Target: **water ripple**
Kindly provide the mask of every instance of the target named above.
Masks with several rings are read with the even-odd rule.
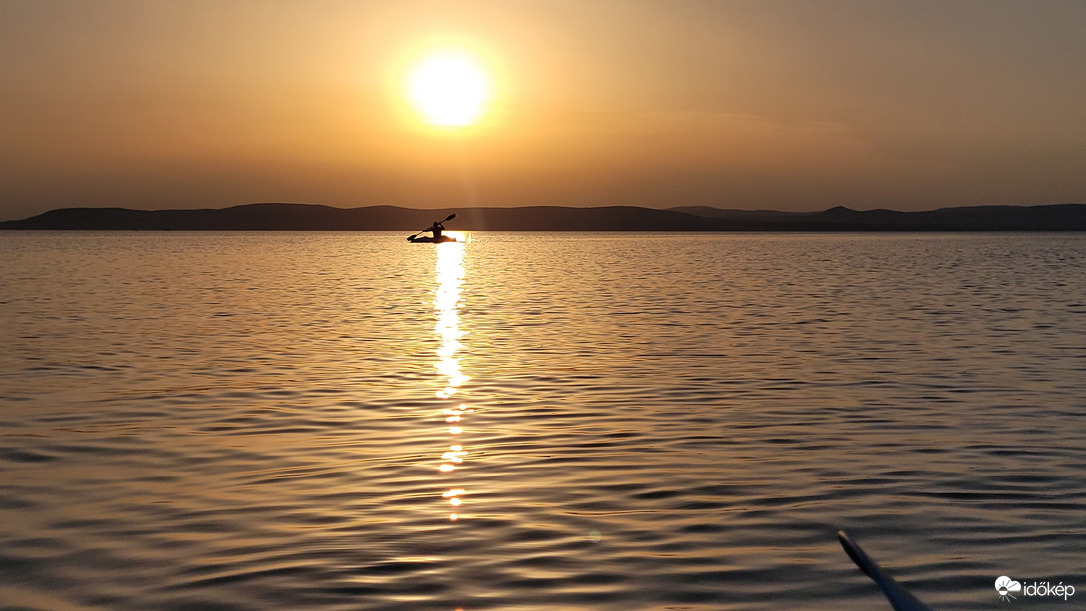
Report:
[[[998,602],[990,582],[999,575],[1086,585],[1081,552],[1086,490],[1082,397],[1086,395],[1086,239],[1079,235],[785,236],[770,235],[480,234],[468,245],[419,246],[387,234],[10,234],[1,243],[0,308],[0,600],[9,607],[39,609],[675,609],[886,608],[878,593],[841,552],[834,533],[846,527],[899,578],[937,608],[982,609]]]

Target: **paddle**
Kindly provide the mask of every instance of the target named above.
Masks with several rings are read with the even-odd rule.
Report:
[[[858,567],[881,588],[895,611],[932,611],[930,607],[924,604],[889,575],[856,544],[845,531],[838,531],[838,538],[845,551]]]
[[[420,231],[407,238],[408,242],[414,238],[420,234],[429,230],[431,228],[427,228]],[[442,223],[446,222],[455,218],[456,214],[454,212],[441,221],[438,221]]]

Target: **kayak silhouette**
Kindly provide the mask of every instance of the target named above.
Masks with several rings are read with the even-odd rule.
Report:
[[[424,236],[420,237],[412,236],[408,237],[408,241],[414,243],[439,243],[456,242],[457,240],[450,236],[444,235],[436,239],[429,236]]]
[[[455,238],[443,235],[442,232],[444,229],[443,223],[455,218],[455,213],[450,215],[441,221],[434,222],[430,227],[420,231],[415,234],[408,236],[407,241],[414,243],[433,243],[456,242]],[[433,236],[423,237],[419,237],[419,235],[428,231],[432,232]]]

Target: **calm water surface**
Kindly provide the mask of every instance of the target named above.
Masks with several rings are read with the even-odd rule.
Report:
[[[468,245],[412,245],[397,234],[6,233],[0,243],[0,605],[44,609],[775,609],[889,609],[874,587],[847,559],[834,536],[843,527],[926,602],[943,609],[1000,609],[992,581],[999,576],[1075,585],[1075,599],[1019,599],[1015,608],[1068,610],[1086,599],[1086,235],[746,235],[476,234]]]

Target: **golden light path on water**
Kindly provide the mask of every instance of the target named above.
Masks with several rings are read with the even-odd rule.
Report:
[[[438,373],[445,378],[445,387],[436,393],[436,397],[446,402],[442,412],[451,442],[447,450],[443,452],[439,471],[444,474],[452,474],[462,463],[467,453],[458,441],[461,433],[463,416],[471,411],[457,396],[460,386],[470,379],[462,372],[456,355],[462,346],[460,340],[462,336],[459,321],[460,288],[464,275],[464,243],[458,242],[437,245],[436,273],[437,287],[434,300],[434,307],[436,319],[435,331],[441,342],[437,352],[438,359],[436,365]],[[467,491],[459,487],[450,487],[441,496],[454,508],[448,518],[455,522],[459,517],[458,510]]]

